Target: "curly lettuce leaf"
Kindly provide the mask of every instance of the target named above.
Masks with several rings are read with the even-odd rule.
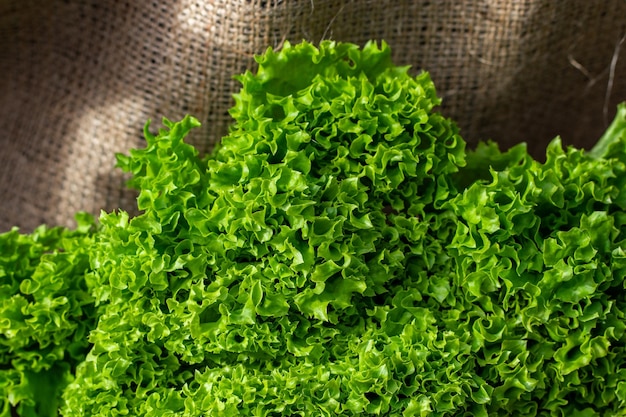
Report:
[[[89,250],[95,231],[94,218],[85,214],[78,214],[76,230],[40,227],[30,234],[21,234],[17,228],[0,235],[0,416],[57,416],[63,390],[71,380],[77,364],[84,359],[90,346],[87,340],[88,332],[95,327],[96,313],[93,299],[85,281],[85,275],[90,270]]]
[[[139,190],[137,217],[122,211],[101,214],[96,232],[87,221],[77,232],[42,228],[30,237],[14,232],[0,236],[1,325],[5,334],[0,342],[0,389],[7,399],[2,404],[4,415],[54,415],[60,407],[62,416],[333,415],[362,416],[619,415],[626,406],[625,237],[626,126],[623,106],[598,146],[589,152],[564,147],[558,137],[547,147],[545,162],[534,161],[523,144],[503,152],[490,142],[468,152],[455,124],[436,111],[440,100],[427,73],[409,75],[409,68],[393,66],[388,45],[371,42],[363,46],[327,41],[317,47],[305,42],[258,56],[258,70],[238,76],[243,88],[235,97],[232,129],[213,154],[202,157],[184,138],[200,122],[189,115],[177,123],[166,119],[156,135],[145,125],[146,147],[118,157],[118,166],[133,175],[129,184]]]
[[[390,63],[388,46],[370,43],[362,47],[325,41],[317,48],[304,42],[259,56],[259,71],[241,75],[242,89],[235,99],[233,128],[213,154],[202,158],[183,139],[198,122],[190,116],[151,135],[146,127],[147,147],[118,158],[121,167],[135,176],[130,184],[140,189],[138,217],[122,212],[103,214],[87,283],[102,313],[88,340],[93,346],[64,393],[65,416],[146,415],[400,415],[612,415],[626,407],[624,297],[625,270],[623,196],[625,169],[623,129],[613,128],[599,151],[564,150],[558,137],[549,145],[544,164],[531,158],[522,144],[502,153],[495,144],[485,144],[468,153],[455,125],[434,111],[439,102],[427,73],[414,76]]]
[[[259,58],[259,71],[241,76],[242,88],[232,112],[236,123],[214,153],[202,159],[182,139],[198,122],[192,118],[169,123],[154,136],[146,126],[147,147],[118,158],[120,167],[134,175],[130,185],[139,188],[140,215],[131,219],[125,212],[103,214],[89,284],[104,311],[90,338],[93,348],[65,393],[65,415],[105,415],[114,403],[117,411],[143,415],[218,413],[237,408],[247,413],[342,413],[348,415],[380,414],[396,410],[458,409],[468,395],[485,396],[484,391],[469,372],[472,363],[446,364],[451,349],[465,349],[435,322],[420,323],[437,353],[413,352],[404,339],[423,318],[407,299],[390,310],[389,330],[383,317],[367,319],[367,310],[380,310],[398,289],[412,285],[411,268],[447,269],[439,236],[452,238],[453,222],[436,208],[455,190],[448,176],[464,165],[464,144],[455,125],[433,110],[440,103],[428,74],[409,75],[407,69],[391,65],[389,46],[370,43],[363,47],[326,41],[318,48],[306,43],[286,45]],[[432,381],[419,399],[410,398],[411,388],[402,388],[404,378],[416,387],[423,382],[418,373]],[[397,366],[385,355],[396,348],[402,352]],[[426,289],[444,302],[446,292],[433,287]],[[277,385],[299,388],[267,391],[261,387]],[[232,377],[247,381],[233,388]],[[380,338],[379,348],[370,346],[373,337]],[[323,393],[326,386],[333,389],[332,398]]]
[[[545,163],[499,154],[493,146],[485,161],[491,177],[474,183],[445,205],[458,214],[458,225],[450,250],[455,262],[459,289],[470,306],[482,305],[484,313],[472,326],[481,377],[494,389],[487,410],[493,413],[514,413],[518,415],[556,415],[580,412],[596,415],[613,415],[626,405],[618,386],[623,386],[625,334],[624,315],[624,246],[623,183],[626,176],[626,134],[622,106],[612,127],[602,139],[603,143],[592,152],[562,147],[558,137],[548,146]],[[503,167],[488,161],[505,162]]]

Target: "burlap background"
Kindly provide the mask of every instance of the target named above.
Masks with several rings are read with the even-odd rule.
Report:
[[[526,140],[538,154],[550,138],[560,133],[567,144],[588,145],[600,135],[619,101],[626,100],[626,55],[626,45],[619,43],[626,32],[626,1],[474,0],[389,0],[163,0],[145,1],[57,0],[0,0],[0,232],[19,225],[25,232],[39,224],[72,225],[74,212],[83,209],[97,214],[102,209],[133,208],[135,194],[125,191],[124,180],[114,165],[114,153],[142,145],[142,125],[150,117],[156,130],[163,115],[174,120],[189,112],[205,123],[189,140],[205,152],[228,130],[231,95],[240,87],[230,77],[254,66],[252,56],[284,41],[334,39],[362,44],[369,39],[385,39],[392,47],[396,63],[430,71],[444,102],[442,111],[459,122],[464,137],[471,143],[491,137],[506,145]]]

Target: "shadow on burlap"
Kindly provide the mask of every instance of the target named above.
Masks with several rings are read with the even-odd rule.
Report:
[[[539,158],[547,142],[559,133],[565,143],[587,148],[595,142],[614,114],[617,103],[626,99],[626,55],[626,44],[619,44],[626,31],[626,0],[553,2],[546,0],[503,1],[313,0],[233,0],[117,2],[66,0],[7,0],[0,2],[0,193],[0,233],[17,225],[27,232],[39,224],[72,225],[74,213],[81,210],[93,213],[120,208],[133,211],[135,194],[125,188],[125,178],[115,166],[115,153],[142,146],[142,128],[147,119],[153,119],[153,131],[160,127],[161,117],[177,120],[189,112],[204,123],[188,140],[206,153],[228,129],[232,95],[240,86],[231,77],[254,67],[253,55],[287,41],[332,39],[362,44],[371,39],[389,42],[397,65],[411,65],[414,72],[429,70],[443,101],[441,112],[457,121],[469,145],[490,137],[506,147],[524,140]]]

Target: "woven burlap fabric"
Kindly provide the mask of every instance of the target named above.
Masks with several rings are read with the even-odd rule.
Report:
[[[602,133],[618,102],[626,99],[626,45],[619,43],[626,32],[626,1],[471,0],[467,1],[349,0],[159,0],[142,2],[86,0],[0,0],[0,232],[16,225],[27,231],[40,224],[72,225],[74,213],[83,210],[97,214],[101,209],[134,208],[134,194],[125,189],[123,174],[115,167],[115,153],[142,146],[142,128],[147,119],[153,119],[153,131],[160,127],[160,118],[178,119],[189,112],[204,123],[188,140],[206,153],[228,129],[232,95],[240,86],[231,77],[254,67],[253,55],[264,51],[268,46],[279,47],[285,41],[332,39],[362,44],[371,39],[384,40],[391,45],[395,63],[429,71],[444,101],[441,110],[460,124],[464,138],[471,143],[491,137],[505,146],[525,140],[538,155],[549,139],[560,133],[567,145],[588,146]]]

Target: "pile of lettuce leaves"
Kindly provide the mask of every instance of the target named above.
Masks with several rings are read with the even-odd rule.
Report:
[[[118,165],[132,177],[128,184],[138,190],[136,217],[122,211],[101,214],[98,220],[79,213],[75,229],[42,226],[30,234],[14,229],[0,235],[0,416],[404,416],[624,416],[626,402],[626,105],[620,105],[614,122],[591,151],[564,147],[558,137],[549,144],[542,163],[531,156],[523,143],[503,152],[491,141],[468,151],[455,123],[435,111],[440,102],[428,73],[411,76],[408,67],[394,66],[386,43],[353,44],[325,41],[317,46],[303,42],[257,56],[258,70],[237,76],[243,87],[235,97],[232,128],[212,153],[203,156],[183,139],[200,122],[189,116],[178,122],[165,121],[157,135],[145,127],[146,147],[118,156]]]

